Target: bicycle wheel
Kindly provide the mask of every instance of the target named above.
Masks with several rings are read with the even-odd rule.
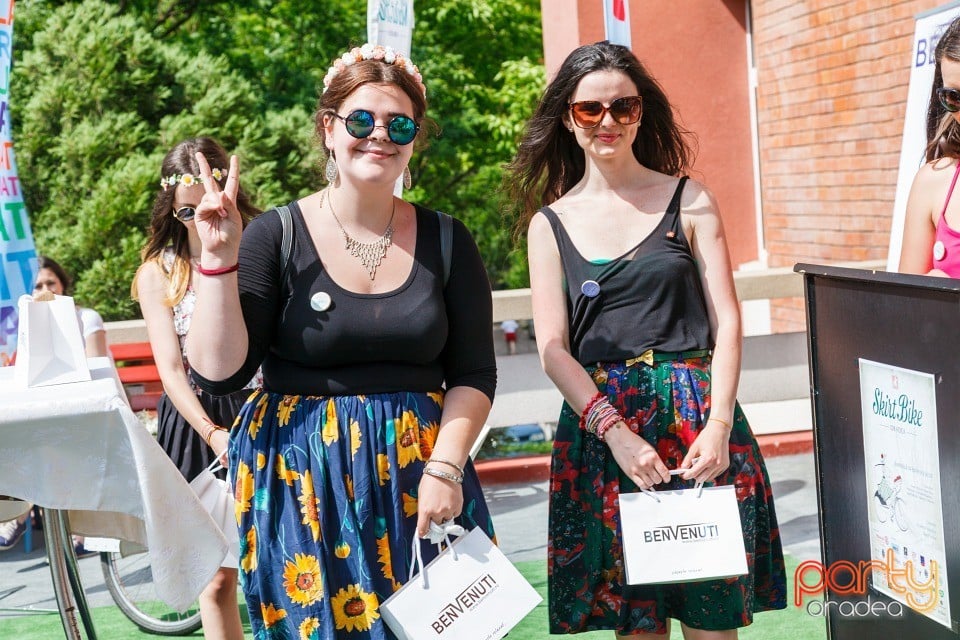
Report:
[[[167,605],[157,596],[152,577],[148,554],[144,551],[125,555],[119,552],[100,552],[101,567],[106,586],[116,604],[126,616],[141,630],[152,634],[168,636],[188,635],[201,627],[200,611],[196,604],[183,613],[178,612]]]

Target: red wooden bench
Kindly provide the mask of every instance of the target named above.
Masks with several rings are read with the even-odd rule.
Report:
[[[150,410],[156,410],[158,400],[162,392],[162,385],[149,342],[139,342],[135,343],[110,344],[109,348],[116,364],[118,375],[127,393],[133,411]]]

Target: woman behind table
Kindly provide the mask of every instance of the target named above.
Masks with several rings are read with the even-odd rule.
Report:
[[[90,357],[108,356],[105,327],[102,318],[98,312],[90,308],[78,306],[76,308],[85,347],[85,356]],[[64,268],[54,260],[41,255],[38,259],[38,271],[34,288],[34,294],[46,291],[60,296],[72,294],[72,281]],[[30,511],[14,520],[0,522],[0,551],[5,551],[14,547],[26,531],[30,515]],[[79,558],[95,554],[83,547],[83,536],[73,535],[73,539],[75,555]]]
[[[928,144],[925,155],[925,163],[917,172],[908,198],[899,266],[900,272],[960,278],[960,197],[954,197],[954,191],[960,171],[960,54],[960,18],[953,21],[943,34],[935,50],[935,73],[927,117]]]
[[[623,635],[669,632],[669,618],[679,618],[686,639],[736,638],[736,628],[750,624],[754,612],[785,607],[785,572],[769,480],[756,442],[735,400],[740,364],[740,318],[722,224],[714,198],[703,185],[679,176],[688,165],[689,149],[662,89],[627,48],[603,42],[580,47],[570,54],[548,86],[522,140],[508,180],[513,195],[524,208],[520,225],[528,228],[529,261],[537,342],[544,368],[565,397],[554,445],[551,478],[549,545],[550,633],[573,633],[610,628]],[[624,580],[617,499],[621,491],[691,487],[689,480],[736,484],[750,571],[743,578],[671,585],[627,586]],[[682,479],[671,480],[670,469],[683,468]]]
[[[189,379],[190,365],[186,356],[185,341],[197,299],[196,284],[201,248],[194,217],[204,193],[203,180],[225,182],[229,160],[223,148],[215,140],[200,137],[183,141],[168,152],[161,165],[161,178],[153,207],[148,240],[142,254],[143,262],[134,280],[132,294],[139,302],[146,324],[151,346],[164,391],[157,405],[158,441],[189,482],[226,450],[229,428],[257,381],[248,376],[247,385],[223,397],[213,396],[195,387]],[[200,597],[200,610],[205,638],[241,639],[243,635],[237,600],[238,573],[235,564],[232,568],[222,567]],[[258,213],[238,186],[236,199],[240,225]],[[201,155],[214,170],[201,179],[196,154]]]
[[[468,453],[489,412],[496,382],[490,287],[478,250],[463,224],[453,220],[452,260],[446,285],[437,213],[393,196],[395,183],[407,170],[426,109],[425,89],[416,67],[390,49],[366,45],[346,53],[327,73],[315,118],[315,129],[328,155],[326,188],[291,203],[293,242],[288,262],[281,263],[282,222],[270,211],[254,221],[242,236],[233,198],[236,160],[223,191],[210,184],[196,215],[202,241],[200,294],[188,345],[194,376],[202,387],[214,392],[231,391],[262,362],[264,388],[248,400],[230,437],[230,468],[236,471],[243,585],[255,636],[394,639],[381,618],[378,605],[408,580],[413,537],[448,519],[493,535],[492,523]],[[434,545],[424,545],[424,563],[436,554]]]

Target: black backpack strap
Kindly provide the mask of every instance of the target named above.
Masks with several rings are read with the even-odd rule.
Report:
[[[292,248],[293,234],[293,229],[292,216],[289,208],[286,204],[276,208],[279,217],[282,225],[281,254],[281,266],[280,279],[281,285],[285,282],[289,269],[289,261]]]
[[[446,286],[450,276],[452,257],[453,227],[453,220],[451,216],[442,212],[437,211],[440,228],[440,241],[441,255],[443,263],[443,285]]]

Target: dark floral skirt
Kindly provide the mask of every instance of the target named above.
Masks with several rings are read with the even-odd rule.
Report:
[[[769,479],[760,450],[740,407],[736,407],[730,442],[730,468],[715,480],[717,485],[735,485],[743,528],[749,573],[738,578],[678,584],[636,586],[624,584],[618,497],[621,491],[638,491],[638,487],[622,473],[607,445],[579,428],[579,416],[564,402],[555,439],[551,473],[548,566],[550,633],[573,633],[611,628],[624,634],[665,632],[667,620],[674,617],[693,629],[726,630],[750,625],[754,612],[786,608],[786,580],[782,550]],[[652,366],[641,363],[611,363],[588,369],[598,387],[626,419],[628,425],[654,447],[669,469],[676,468],[704,426],[710,411],[710,357],[658,361]],[[658,485],[657,489],[677,489],[689,486],[676,477],[671,484]]]

